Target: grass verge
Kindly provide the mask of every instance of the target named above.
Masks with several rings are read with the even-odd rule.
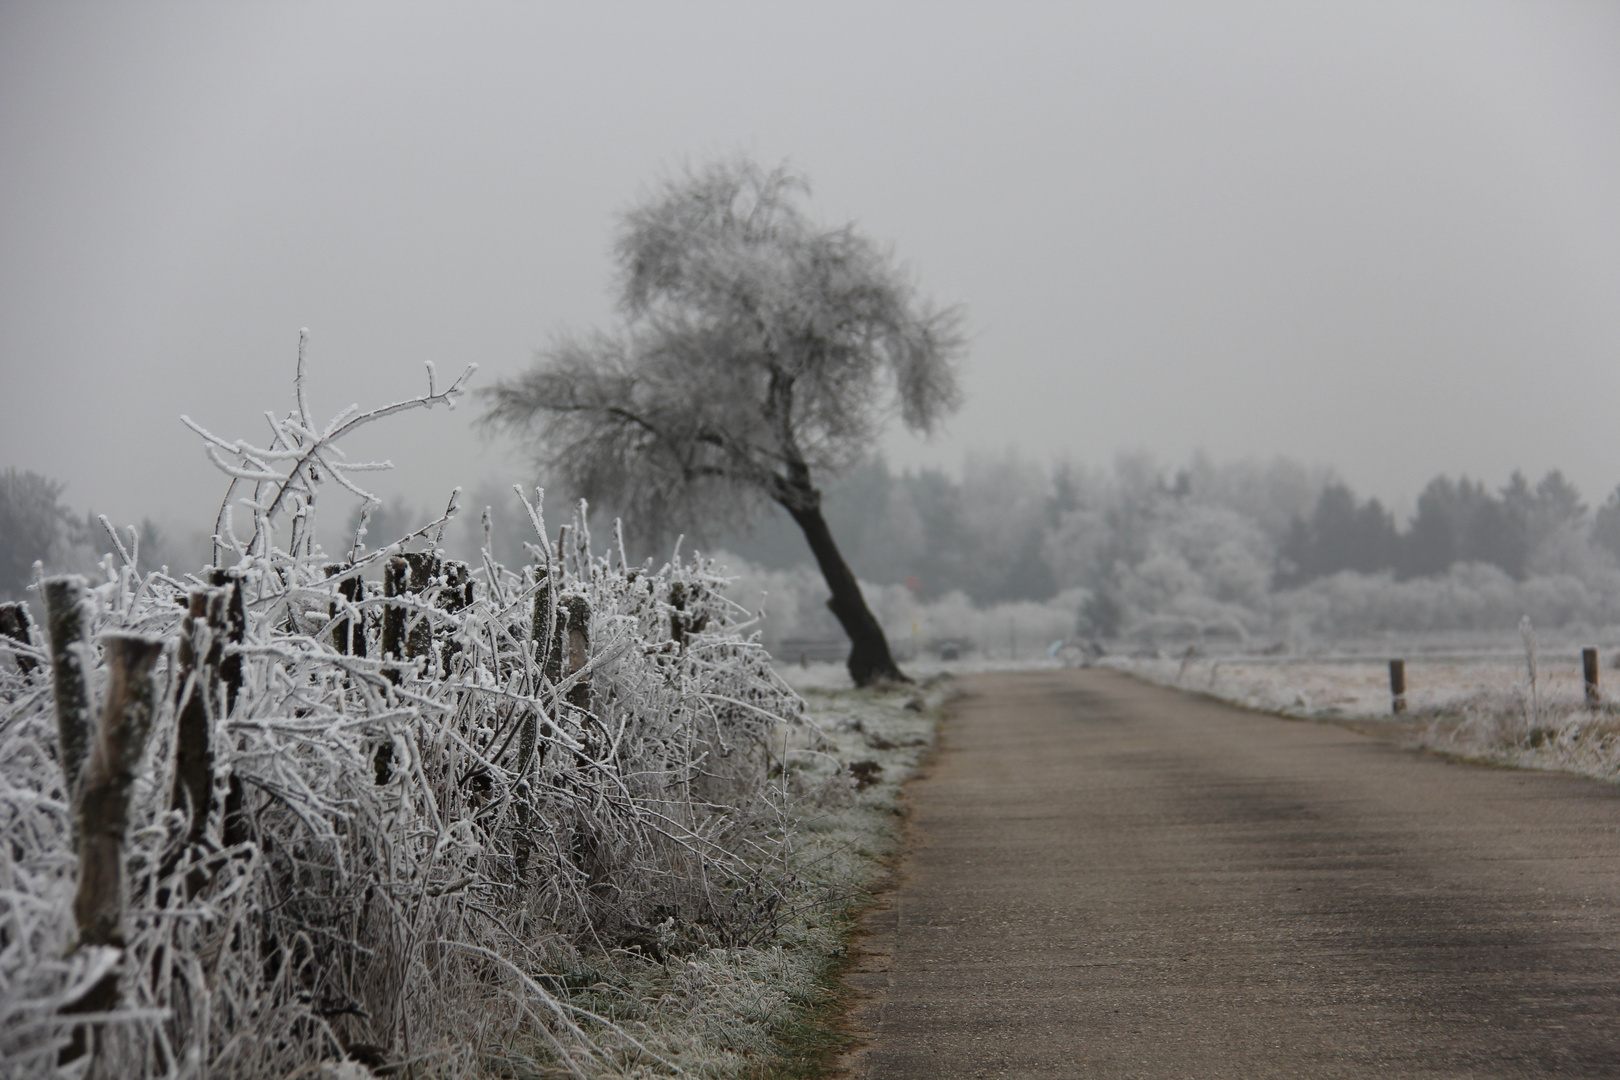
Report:
[[[933,744],[940,708],[951,692],[948,677],[915,687],[869,690],[803,689],[811,724],[782,732],[771,765],[773,819],[758,839],[756,910],[737,915],[728,941],[672,911],[641,948],[578,951],[552,959],[546,981],[550,992],[601,1019],[592,1041],[612,1049],[608,1062],[568,1061],[544,1045],[514,1052],[492,1072],[538,1080],[557,1077],[690,1078],[694,1080],[812,1080],[830,1075],[852,1038],[839,1026],[846,1004],[841,984],[861,912],[900,848],[903,822],[901,787]]]

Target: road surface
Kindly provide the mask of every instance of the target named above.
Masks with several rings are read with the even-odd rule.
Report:
[[[909,787],[914,843],[847,979],[856,1000],[851,1025],[866,1045],[844,1061],[850,1076],[875,1080],[944,1080],[955,1077],[1241,1078],[1284,1077],[1620,1077],[1620,787],[1578,778],[1457,763],[1335,726],[1277,719],[1093,669],[964,677],[931,766]]]

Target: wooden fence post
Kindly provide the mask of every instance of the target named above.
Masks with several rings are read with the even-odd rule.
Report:
[[[403,660],[407,611],[402,605],[386,604],[383,613],[381,645],[382,657],[386,665],[383,670],[384,676],[396,685],[404,680],[400,665]],[[394,557],[387,560],[384,566],[383,590],[385,598],[399,597],[408,593],[410,565],[403,557]],[[392,775],[393,747],[390,737],[379,745],[374,755],[374,781],[379,786],[388,783]]]
[[[443,565],[443,586],[437,598],[438,606],[448,614],[455,614],[471,605],[474,598],[474,589],[469,566],[464,562],[451,560]],[[442,646],[440,660],[444,671],[448,673],[452,658],[460,651],[460,645],[451,639]]]
[[[86,580],[76,574],[46,579],[43,588],[51,650],[54,695],[61,763],[70,800],[76,795],[84,763],[90,752],[92,725],[90,696],[86,667],[90,649],[89,634],[90,599]]]
[[[418,615],[414,618],[405,604],[386,604],[384,610],[381,648],[384,660],[392,662],[384,670],[385,675],[397,685],[403,681],[405,664],[417,656],[432,656],[432,626],[426,616]],[[421,594],[436,578],[440,559],[432,552],[408,552],[388,560],[384,567],[384,596],[390,598]],[[392,775],[393,747],[390,740],[379,745],[374,760],[375,781],[379,785],[387,783]]]
[[[366,646],[363,617],[353,619],[346,617],[334,623],[332,633],[334,646],[340,654],[366,657]],[[358,604],[364,597],[364,581],[358,574],[341,580],[337,585],[338,595],[349,605]],[[340,564],[327,564],[324,569],[326,577],[330,578],[351,568]],[[335,601],[329,605],[329,619],[336,619],[339,614],[339,604]]]
[[[440,605],[446,612],[455,613],[473,604],[474,594],[470,568],[466,562],[452,560],[444,564],[445,589],[440,598]]]
[[[683,652],[689,635],[703,631],[707,624],[707,615],[693,615],[688,613],[688,602],[694,606],[706,597],[702,587],[694,586],[689,594],[684,583],[678,581],[670,586],[669,602],[673,610],[671,614],[671,638]]]
[[[80,866],[75,912],[82,944],[122,945],[119,922],[122,911],[122,856],[128,821],[128,799],[158,706],[158,689],[151,673],[164,648],[163,640],[130,634],[112,634],[102,640],[109,678],[100,729],[89,759],[78,802]]]
[[[433,585],[440,573],[440,558],[433,552],[407,552],[403,557],[410,568],[408,590],[410,594],[420,596]],[[432,656],[433,650],[432,646],[433,626],[431,620],[425,615],[418,614],[412,619],[408,619],[405,637],[405,659],[410,660],[424,656]]]
[[[210,571],[209,580],[211,585],[224,590],[222,648],[245,643],[246,621],[243,572],[215,567]],[[229,849],[248,840],[248,821],[245,789],[240,779],[232,773],[228,781],[222,817],[222,844]],[[219,665],[219,677],[224,689],[223,716],[227,717],[232,713],[243,683],[243,660],[240,654],[222,655]]]
[[[412,617],[410,609],[402,604],[385,605],[382,649],[384,658],[396,661],[389,677],[397,683],[403,678],[403,661],[430,654],[432,650],[432,625],[425,616]],[[387,560],[384,569],[384,596],[391,598],[422,594],[438,576],[440,565],[436,554],[425,552],[410,552]]]
[[[170,805],[173,809],[187,811],[191,817],[185,844],[196,845],[204,839],[209,814],[213,781],[212,721],[218,707],[219,669],[224,646],[226,594],[222,589],[195,589],[189,593],[188,613],[183,619],[178,654],[180,696],[176,725],[176,765]]]
[[[537,569],[537,587],[534,599],[531,633],[545,677],[554,683],[560,680],[561,666],[560,656],[554,647],[555,632],[560,621],[561,613],[555,598],[551,581],[543,569]]]
[[[588,599],[578,595],[558,596],[553,603],[551,583],[543,577],[535,595],[532,631],[541,653],[540,659],[545,678],[554,685],[583,668],[589,660],[591,608]],[[588,709],[590,702],[590,685],[583,682],[570,690],[566,700],[582,709]]]
[[[554,650],[558,653],[561,664],[561,677],[566,678],[577,673],[588,664],[590,652],[590,630],[591,608],[588,600],[584,596],[570,595],[561,598],[558,608],[560,616]],[[582,680],[569,690],[566,700],[579,709],[589,710],[591,703],[591,684],[589,680]]]
[[[24,645],[33,646],[32,629],[33,625],[26,604],[21,602],[0,603],[0,633]],[[17,654],[15,658],[20,672],[26,676],[36,669],[38,665],[35,659]]]
[[[552,602],[551,584],[544,568],[535,568],[537,586],[533,602],[531,626],[531,640],[546,679],[556,682],[554,673],[560,671],[552,644],[556,615]],[[517,770],[520,776],[525,773],[532,758],[537,755],[540,762],[544,761],[545,747],[539,740],[543,737],[549,738],[552,732],[549,723],[543,723],[536,712],[531,711],[523,719],[519,738]]]
[[[229,645],[244,644],[246,623],[243,574],[238,571],[215,568],[210,573],[210,585],[226,589],[225,612],[225,643]],[[220,674],[226,690],[225,712],[228,716],[232,710],[243,683],[241,655],[237,654],[221,659]]]
[[[79,872],[73,911],[79,931],[79,946],[123,947],[124,859],[130,795],[159,704],[159,690],[152,671],[165,646],[163,640],[130,634],[114,634],[102,639],[108,674],[105,705],[77,801]],[[100,1013],[117,1007],[118,979],[116,968],[100,980],[84,995],[62,1011],[67,1014]],[[59,1056],[59,1064],[73,1061],[85,1053],[90,1040],[81,1026]]]
[[[1405,664],[1403,659],[1391,659],[1389,663],[1389,674],[1390,690],[1392,698],[1392,714],[1397,715],[1404,713],[1407,709]]]
[[[1598,650],[1594,647],[1584,647],[1582,655],[1586,705],[1593,710],[1602,706],[1602,696],[1599,684],[1599,665]]]
[[[384,606],[382,629],[381,649],[383,660],[397,662],[403,659],[407,609],[400,605],[388,604]],[[401,597],[408,591],[409,575],[409,565],[403,557],[390,558],[384,565],[383,592],[385,598]],[[384,668],[388,678],[397,684],[401,681],[401,675],[397,667]]]
[[[585,597],[576,595],[553,597],[552,583],[540,570],[540,576],[534,600],[531,629],[545,680],[555,687],[589,663],[591,606]],[[550,726],[532,716],[527,718],[519,740],[519,770],[523,769],[536,751],[539,736],[550,736]],[[564,700],[583,711],[591,706],[591,686],[589,680],[583,680],[569,690]],[[539,746],[539,754],[543,761],[544,747]]]

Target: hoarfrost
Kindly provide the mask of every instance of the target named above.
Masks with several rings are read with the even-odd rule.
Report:
[[[546,536],[539,496],[527,507],[536,530],[532,566],[463,566],[432,550],[396,557],[414,539],[438,541],[457,500],[436,520],[361,558],[364,517],[347,561],[331,563],[312,538],[317,492],[328,479],[371,503],[348,474],[378,465],[347,463],[335,442],[359,426],[406,409],[453,403],[473,369],[442,389],[430,365],[427,394],[366,412],[351,408],[317,430],[305,405],[301,339],[296,411],[271,421],[268,445],[222,439],[187,418],[230,483],[216,525],[216,567],[207,583],[139,573],[139,546],[119,539],[93,595],[92,637],[128,630],[168,639],[157,677],[166,689],[130,808],[122,949],[77,948],[72,904],[77,868],[69,795],[59,762],[48,667],[0,666],[0,1054],[8,1075],[52,1075],[75,1026],[92,1030],[94,1077],[347,1075],[343,1059],[414,1062],[440,1076],[476,1075],[545,1044],[576,1076],[600,1073],[618,1050],[642,1054],[632,1033],[569,1002],[548,973],[581,948],[653,948],[677,917],[684,933],[724,947],[769,931],[773,899],[749,831],[784,796],[766,781],[777,729],[802,718],[803,701],[776,676],[744,610],[724,599],[725,580],[702,558],[636,565],[592,552],[582,507],[555,541]],[[219,651],[222,681],[207,686],[211,795],[202,809],[175,794],[180,704],[201,675],[184,675],[178,658],[189,593],[238,589],[242,625]],[[62,1011],[115,970],[119,1007],[97,1015]],[[387,569],[410,586],[386,596],[374,574]],[[254,522],[246,542],[233,530],[233,502]],[[195,638],[201,656],[218,626]]]

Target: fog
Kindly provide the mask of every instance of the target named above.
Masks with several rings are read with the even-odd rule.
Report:
[[[180,413],[227,437],[264,435],[263,411],[287,409],[299,327],[311,328],[312,405],[323,414],[420,392],[424,359],[448,374],[477,362],[480,385],[521,370],[555,332],[609,323],[615,215],[682,164],[735,153],[794,164],[813,179],[812,211],[889,243],[937,301],[966,305],[972,337],[963,408],[942,436],[923,444],[894,433],[883,448],[891,466],[959,466],[970,449],[1106,464],[1123,449],[1167,460],[1294,457],[1406,511],[1432,476],[1467,473],[1493,486],[1558,467],[1596,504],[1620,479],[1613,420],[1620,364],[1620,8],[1599,4],[1528,3],[947,5],[54,4],[5,2],[0,21],[0,462],[67,482],[66,501],[122,519],[208,524],[224,487]],[[475,408],[406,417],[352,448],[397,463],[376,489],[436,507],[452,485],[528,476],[519,448],[474,431]]]

